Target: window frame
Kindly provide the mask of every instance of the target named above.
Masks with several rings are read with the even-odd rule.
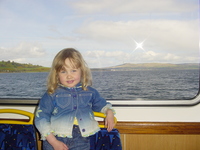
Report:
[[[184,100],[129,100],[117,99],[119,100],[111,99],[107,99],[107,101],[111,103],[114,107],[133,107],[140,106],[145,107],[145,106],[149,107],[149,106],[153,107],[158,106],[169,106],[167,107],[176,106],[194,106],[199,104],[200,102],[200,93],[198,93],[198,95],[192,99]],[[16,105],[34,106],[38,105],[39,101],[39,99],[18,98],[14,99],[4,98],[0,98],[0,105],[11,105],[18,106]]]
[[[113,106],[120,107],[135,107],[139,106],[146,107],[150,107],[161,106],[159,107],[165,106],[169,107],[176,106],[188,106],[186,107],[198,105],[200,102],[200,93],[198,90],[198,94],[195,97],[191,99],[181,100],[172,100],[164,99],[152,100],[150,99],[146,100],[140,99],[142,100],[136,100],[118,99],[107,99],[108,101],[112,103]],[[1,98],[0,96],[0,105],[11,105],[18,106],[16,105],[30,106],[34,106],[38,105],[39,99],[18,98]],[[200,87],[200,82],[199,84],[199,89]],[[200,80],[200,77],[199,78]]]

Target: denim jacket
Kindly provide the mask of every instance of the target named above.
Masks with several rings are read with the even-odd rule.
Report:
[[[100,130],[97,122],[94,118],[93,111],[106,113],[104,112],[109,108],[111,108],[111,104],[101,97],[97,90],[89,86],[87,91],[82,90],[82,88],[79,83],[79,85],[73,88],[70,88],[59,86],[53,94],[49,94],[46,92],[41,99],[38,107],[36,111],[35,120],[35,126],[39,131],[42,137],[42,140],[45,140],[47,135],[51,133],[58,136],[63,137],[67,137],[72,138],[72,132],[74,120],[75,116],[77,118],[79,127],[82,135],[84,137],[90,136]]]

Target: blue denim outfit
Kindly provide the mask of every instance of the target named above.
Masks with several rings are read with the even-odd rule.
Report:
[[[82,137],[80,133],[79,127],[75,125],[73,126],[73,130],[72,134],[73,138],[69,138],[57,137],[56,135],[56,139],[62,142],[68,146],[69,150],[80,150],[81,147],[81,150],[89,150],[90,148],[90,137]],[[43,141],[43,150],[54,150],[52,146],[52,145],[49,144],[47,140]]]
[[[95,133],[100,130],[98,123],[94,118],[93,111],[101,112],[105,113],[108,108],[111,108],[111,104],[99,95],[98,91],[91,87],[87,87],[87,91],[82,90],[80,83],[76,87],[70,88],[59,86],[53,94],[49,94],[46,92],[41,99],[38,106],[35,117],[35,124],[41,135],[43,140],[45,140],[47,135],[51,133],[58,137],[65,137],[72,138],[72,134],[74,119],[76,116],[78,123],[82,137],[87,137]]]

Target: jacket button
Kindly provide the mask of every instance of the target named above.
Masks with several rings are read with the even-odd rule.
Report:
[[[82,132],[85,132],[85,129],[82,129]]]
[[[77,106],[74,106],[74,109],[77,109]]]

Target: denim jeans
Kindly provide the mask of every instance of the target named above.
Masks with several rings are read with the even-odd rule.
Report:
[[[72,132],[73,138],[69,138],[65,137],[66,138],[61,137],[57,137],[56,135],[57,140],[58,140],[64,143],[68,146],[69,150],[89,150],[90,148],[90,138],[88,137],[82,137],[78,126],[76,125],[74,125],[73,128],[73,134]],[[44,142],[43,140],[43,150],[54,150],[52,146],[48,143],[49,142],[45,140]]]

